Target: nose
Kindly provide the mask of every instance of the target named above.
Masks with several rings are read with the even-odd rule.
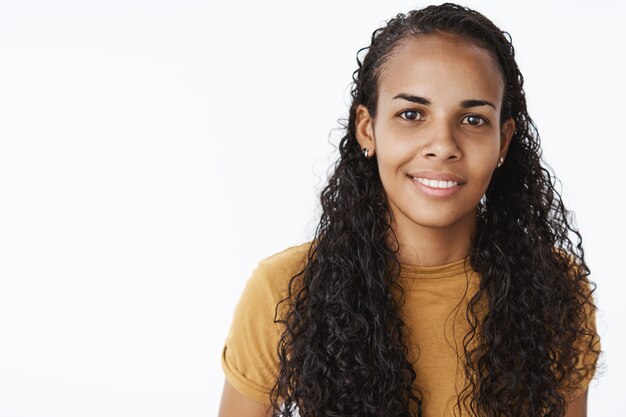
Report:
[[[433,121],[426,135],[427,139],[424,143],[422,149],[422,155],[426,158],[439,160],[442,162],[457,160],[461,158],[461,151],[456,140],[454,130],[447,121],[442,120],[438,122]]]

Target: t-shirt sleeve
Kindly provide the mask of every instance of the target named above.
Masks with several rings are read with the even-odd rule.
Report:
[[[274,323],[276,305],[280,298],[272,283],[270,273],[261,261],[257,266],[246,283],[244,290],[235,309],[231,326],[223,347],[221,362],[223,370],[228,381],[242,394],[252,399],[265,404],[270,404],[269,394],[274,385],[278,374],[279,364],[277,348],[281,333],[281,323]]]
[[[570,401],[576,399],[586,391],[594,377],[601,349],[600,338],[597,331],[596,320],[596,308],[587,302],[584,307],[585,317],[587,318],[585,326],[585,334],[580,337],[576,342],[581,352],[577,360],[576,368],[579,374],[573,377],[567,379],[567,383],[563,390],[566,400]],[[589,297],[593,303],[596,303],[591,290],[591,286],[588,282],[580,281],[583,286],[585,295]],[[576,266],[572,270],[577,271]]]

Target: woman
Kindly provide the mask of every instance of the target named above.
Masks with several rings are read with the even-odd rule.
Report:
[[[516,64],[511,41],[489,19],[470,9],[448,3],[398,15],[374,33],[366,54],[353,76],[352,104],[335,171],[321,195],[323,213],[313,240],[269,257],[259,264],[241,297],[223,353],[222,362],[226,377],[220,416],[439,416],[585,416],[588,384],[593,375],[600,348],[595,326],[592,290],[581,239],[553,185],[553,176],[540,164],[539,136],[526,108],[522,76]]]

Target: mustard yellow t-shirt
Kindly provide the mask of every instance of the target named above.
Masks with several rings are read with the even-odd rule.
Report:
[[[402,265],[399,281],[405,291],[405,301],[401,306],[401,316],[406,325],[404,332],[409,353],[408,360],[412,363],[417,375],[415,386],[423,396],[423,416],[428,417],[453,416],[458,394],[465,385],[463,362],[463,338],[469,329],[465,314],[467,303],[479,286],[479,276],[471,268],[467,258],[443,265],[426,267]],[[286,296],[289,279],[303,268],[311,241],[301,245],[288,248],[261,261],[248,281],[234,313],[233,321],[222,352],[222,366],[227,379],[239,392],[252,399],[266,404],[270,403],[269,394],[275,382],[279,367],[277,345],[283,330],[281,323],[274,323],[275,309],[278,302]],[[589,375],[580,385],[571,399],[584,391],[593,375]],[[579,360],[589,364],[595,362],[595,355],[589,354]]]

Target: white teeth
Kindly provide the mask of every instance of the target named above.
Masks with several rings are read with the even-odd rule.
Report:
[[[422,178],[416,178],[416,180],[430,187],[435,188],[450,188],[454,186],[458,185],[458,183],[454,181],[433,180]]]

